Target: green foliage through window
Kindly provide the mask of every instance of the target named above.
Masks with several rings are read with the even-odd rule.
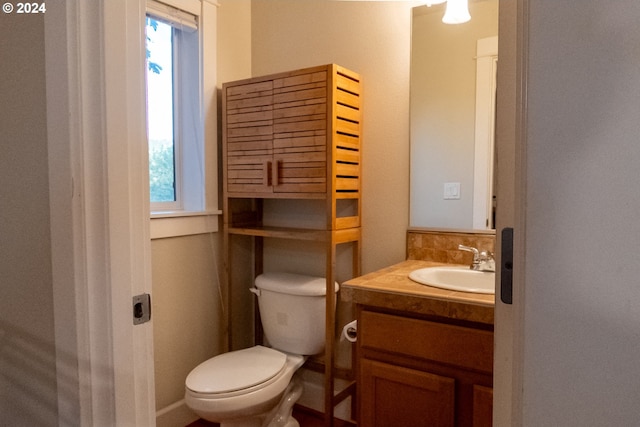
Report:
[[[171,25],[147,17],[146,23],[147,99],[147,116],[149,157],[150,203],[164,203],[176,201],[176,189],[174,117],[174,113],[173,36],[174,30]]]
[[[173,145],[169,140],[164,143],[160,143],[150,144],[149,149],[150,192],[150,201],[153,203],[158,202],[173,201],[175,197],[175,190],[174,185],[175,181],[174,172],[174,154]]]
[[[148,70],[154,72],[152,73],[159,74],[163,68],[158,64],[150,60],[151,56],[151,52],[149,48],[149,44],[151,40],[148,34],[149,30],[157,31],[158,25],[158,21],[148,17],[146,19],[146,55]]]

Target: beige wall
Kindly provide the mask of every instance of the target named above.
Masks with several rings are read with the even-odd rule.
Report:
[[[220,4],[218,22],[218,86],[221,90],[222,83],[251,77],[252,50],[251,45],[251,10],[252,4],[251,0],[222,0]],[[232,350],[247,347],[253,344],[253,296],[247,289],[252,286],[252,270],[245,267],[253,265],[250,249],[250,238],[235,237],[231,243],[235,261],[232,267],[232,274],[238,286],[232,292],[231,324]],[[222,99],[219,93],[218,102]],[[221,108],[217,109],[221,115]]]
[[[153,286],[152,315],[154,323],[154,349],[156,393],[156,409],[161,409],[184,398],[184,382],[187,375],[196,365],[222,351],[222,332],[219,327],[222,317],[222,312],[218,271],[220,248],[217,234],[203,234],[191,236],[152,240],[152,274]]]
[[[275,0],[271,1],[253,1],[252,6],[252,75],[260,75],[329,63],[337,63],[362,75],[364,88],[363,175],[363,272],[369,272],[405,259],[405,235],[408,222],[409,160],[408,132],[409,114],[409,65],[411,2],[360,2]]]
[[[218,9],[218,29],[217,52],[218,57],[217,66],[219,89],[224,82],[251,77],[251,64],[252,60],[251,53],[251,0],[219,0],[220,5]]]

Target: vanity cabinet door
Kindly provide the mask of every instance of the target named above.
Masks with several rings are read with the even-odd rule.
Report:
[[[360,366],[361,407],[361,418],[359,425],[363,427],[392,427],[396,426],[409,427],[454,427],[455,397],[455,379],[372,360],[363,359]]]
[[[358,311],[358,338],[357,342],[360,407],[359,412],[361,427],[429,427],[440,426],[463,427],[492,427],[492,400],[493,334],[491,330],[445,323],[393,313],[379,312],[360,307]]]
[[[493,388],[476,385],[474,385],[473,390],[473,427],[492,427],[493,392]]]

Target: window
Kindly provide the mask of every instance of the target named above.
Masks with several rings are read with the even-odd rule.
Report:
[[[197,171],[202,169],[202,126],[200,118],[200,68],[197,17],[161,3],[149,2],[146,27],[147,87],[147,118],[149,153],[150,197],[152,211],[202,210],[202,180]]]
[[[207,0],[147,0],[146,36],[147,129],[149,153],[149,192],[153,234],[154,218],[178,217],[217,214],[216,149],[217,132],[214,124],[205,127],[205,118],[215,118],[215,62],[209,56],[203,61],[203,51],[215,58],[215,6]]]
[[[176,136],[174,130],[174,118],[178,115],[174,108],[174,63],[173,59],[174,47],[174,31],[172,26],[148,16],[146,20],[146,33],[147,45],[146,49],[147,65],[146,77],[147,87],[147,120],[149,155],[150,200],[152,204],[163,204],[167,208],[180,208],[180,197],[176,194],[181,185],[176,185],[176,157],[180,158],[179,144],[176,144]]]

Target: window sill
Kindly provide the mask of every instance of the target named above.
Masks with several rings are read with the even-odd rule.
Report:
[[[152,240],[156,239],[201,234],[210,233],[218,231],[218,217],[222,211],[203,212],[167,211],[165,212],[155,212],[151,214],[150,229],[150,236]]]

